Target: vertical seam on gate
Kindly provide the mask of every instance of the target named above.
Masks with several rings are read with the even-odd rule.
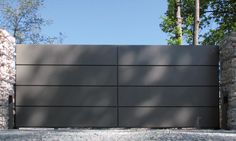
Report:
[[[15,63],[14,61],[15,69],[15,83],[13,89],[14,87],[14,92],[13,99],[14,97],[13,102],[14,100],[13,105],[13,112],[12,110],[13,114],[13,129],[17,129],[16,120],[17,117],[16,112],[16,100],[17,102],[16,96],[17,90],[16,92],[17,80],[17,69],[18,71],[17,66],[16,59],[17,61],[17,54],[15,57]],[[17,52],[17,48],[15,45],[15,54]]]
[[[17,80],[17,76],[16,78],[17,72],[17,65],[15,61],[15,80],[14,89],[14,93],[13,98],[14,96],[13,110],[13,129],[17,129],[16,120],[17,117],[16,112],[16,100],[17,102],[16,96],[17,90],[16,92]]]
[[[117,46],[117,63],[116,61],[117,65],[117,98],[116,105],[117,119],[117,127],[119,127],[119,72],[118,74],[119,66],[119,60],[118,62],[119,58],[118,54],[119,56],[118,50],[119,52],[119,46]]]
[[[221,123],[221,118],[222,118],[220,114],[220,109],[222,113],[222,108],[221,110],[222,106],[221,108],[219,107],[223,104],[221,103],[222,101],[220,103],[220,86],[221,88],[220,83],[220,68],[221,70],[220,66],[221,68],[220,63],[220,57],[219,59],[220,54],[219,47],[218,50],[218,54],[217,52],[218,57],[218,61],[216,62],[218,62],[217,67],[217,74],[218,88],[217,86],[218,90],[218,126],[220,129]]]
[[[13,102],[14,100],[13,107],[13,112],[12,110],[13,114],[13,129],[17,129],[16,124],[16,84],[15,82],[14,89],[14,97],[13,95],[14,99]],[[16,77],[15,76],[15,78],[16,78]],[[15,79],[15,81],[16,81],[16,80]]]

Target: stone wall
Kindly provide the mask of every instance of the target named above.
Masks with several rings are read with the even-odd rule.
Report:
[[[10,113],[9,110],[10,105],[9,102],[10,101],[9,97],[12,96],[13,98],[14,94],[15,74],[15,40],[7,31],[0,29],[0,129],[7,129],[9,126],[9,115],[13,112],[12,108]]]
[[[221,115],[222,119],[221,123],[223,128],[234,129],[236,129],[236,32],[234,32],[229,35],[221,42],[220,47],[220,92],[221,102],[220,100],[221,106]]]

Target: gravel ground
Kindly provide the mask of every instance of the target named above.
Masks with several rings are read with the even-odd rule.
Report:
[[[218,130],[188,130],[166,129],[60,129],[56,130],[42,129],[23,129],[19,130],[13,129],[15,130],[0,130],[0,141],[17,141],[21,140],[28,141],[82,141],[155,141],[164,141],[162,140],[171,141],[201,141],[236,141],[236,131]]]

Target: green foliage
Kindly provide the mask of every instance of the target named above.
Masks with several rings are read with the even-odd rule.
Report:
[[[214,29],[211,29],[206,33],[202,35],[203,39],[204,39],[202,43],[203,44],[217,44],[223,39],[226,34],[228,34],[233,31],[236,31],[236,13],[235,9],[236,5],[236,1],[234,0],[211,0],[209,4],[209,9],[213,10],[212,11],[211,13],[208,17],[204,17],[203,20],[206,21],[212,21],[205,24],[207,25],[211,25],[211,23],[212,22],[217,25],[218,26]]]
[[[175,0],[168,0],[168,10],[166,11],[166,15],[162,17],[161,17],[163,21],[160,25],[160,26],[164,32],[168,33],[168,36],[171,37],[167,40],[168,44],[173,45],[178,45],[182,44],[182,40],[178,37],[175,35],[179,35],[178,34],[180,30],[180,29],[177,28],[176,23],[177,20],[175,16],[175,9],[176,5],[175,4]]]
[[[9,0],[4,3],[4,6],[0,14],[1,16],[2,22],[1,20],[0,26],[8,30],[16,38],[16,42],[19,44],[24,43],[30,43],[34,44],[43,43],[52,43],[56,41],[58,37],[51,37],[44,35],[41,33],[42,27],[46,26],[50,24],[50,21],[45,19],[40,16],[38,12],[43,5],[43,0]]]
[[[236,1],[234,0],[200,0],[200,17],[201,21],[199,26],[200,26],[201,31],[199,37],[201,40],[200,44],[209,44],[214,45],[218,43],[223,37],[226,34],[233,31],[236,31],[236,18],[235,13]],[[192,44],[193,40],[194,18],[194,0],[182,0],[181,17],[182,15],[182,32],[184,41],[189,44]],[[175,0],[168,0],[168,8],[165,14],[166,15],[162,17],[163,20],[160,26],[162,30],[163,31],[169,35],[168,44],[178,44],[178,38],[176,38],[176,27],[175,8]]]
[[[179,30],[175,25],[176,23],[174,17],[166,18],[168,17],[162,17],[162,18],[165,23],[166,24],[160,25],[162,26],[162,30],[165,32],[169,33],[170,38],[167,40],[168,44],[172,45],[176,44],[174,45],[179,45],[181,44],[181,40],[178,40],[179,38],[176,39],[176,35],[179,31]]]

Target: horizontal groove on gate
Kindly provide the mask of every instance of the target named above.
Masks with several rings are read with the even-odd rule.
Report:
[[[16,85],[17,86],[39,86],[52,87],[56,86],[61,87],[118,87],[116,86],[121,87],[217,87],[220,85],[18,85],[20,84]]]
[[[101,108],[99,107],[103,108],[107,108],[105,107],[112,108],[117,108],[115,107],[124,108],[134,108],[138,107],[137,108],[141,107],[144,108],[148,108],[163,107],[169,108],[174,107],[188,107],[186,108],[190,107],[188,108],[201,107],[214,108],[218,108],[218,106],[68,106],[54,105],[46,106],[30,105],[16,105],[16,107],[69,107],[67,108],[74,107],[78,107],[82,108],[80,107],[84,108],[82,107],[87,108],[92,107],[92,108],[96,107]]]
[[[83,64],[80,65],[76,64],[15,64],[18,66],[166,66],[170,67],[181,66],[179,67],[183,66],[187,66],[191,67],[192,66],[207,67],[220,67],[217,65],[102,65],[104,64],[99,65]]]

